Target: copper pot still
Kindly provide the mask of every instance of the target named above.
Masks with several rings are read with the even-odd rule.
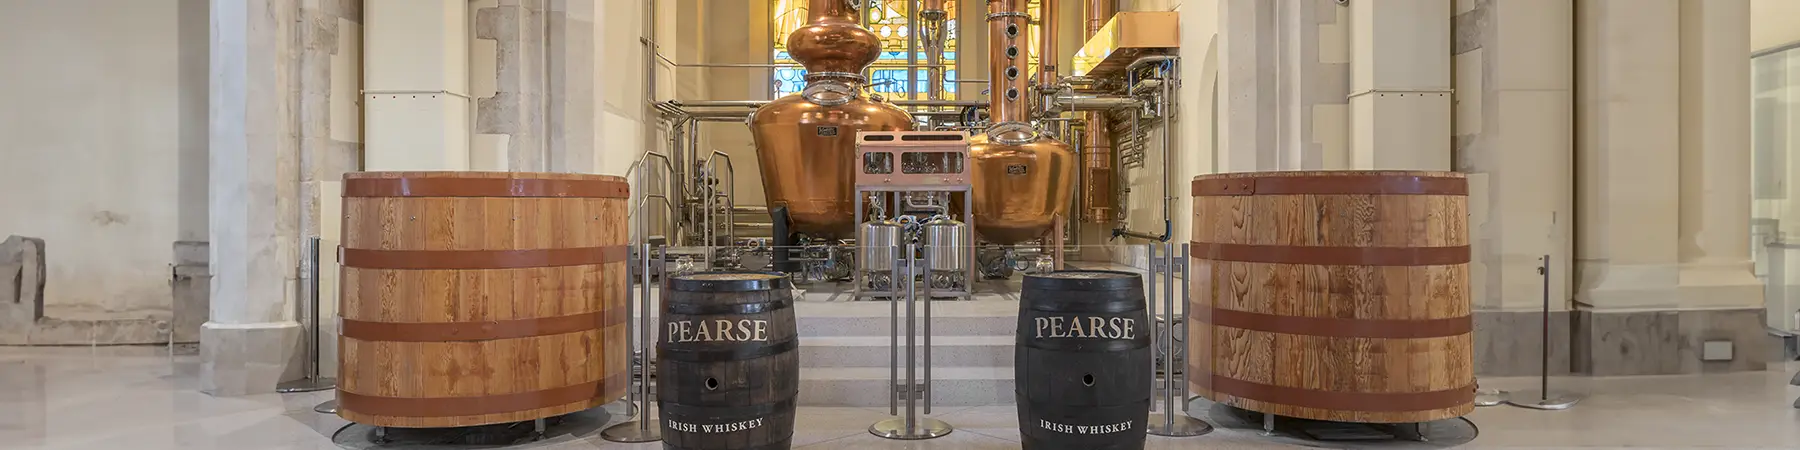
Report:
[[[1069,145],[1049,137],[1027,122],[1027,90],[1030,84],[1027,67],[1028,23],[1022,0],[988,0],[988,20],[990,28],[990,104],[994,125],[973,137],[970,151],[976,233],[988,242],[1009,245],[1041,238],[1052,229],[1056,221],[1068,216],[1077,162]]]
[[[785,206],[790,217],[790,230],[818,238],[832,239],[852,237],[859,217],[854,211],[855,137],[861,131],[913,131],[915,122],[907,112],[888,103],[871,99],[861,92],[866,80],[860,73],[880,56],[880,38],[859,25],[848,0],[809,0],[809,23],[788,35],[787,45],[792,57],[807,69],[807,86],[802,92],[782,97],[758,109],[749,120],[758,156],[765,194],[771,208]]]

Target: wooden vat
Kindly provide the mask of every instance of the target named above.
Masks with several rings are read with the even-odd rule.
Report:
[[[1462,174],[1442,172],[1335,171],[1220,174],[1197,177],[1194,182],[1188,374],[1194,391],[1221,404],[1282,416],[1361,423],[1412,423],[1462,416],[1473,409],[1472,326],[1468,288],[1467,184]]]
[[[576,174],[456,172],[373,172],[346,174],[344,183],[339,386],[340,416],[352,422],[389,427],[455,427],[531,420],[593,408],[624,396],[627,387],[628,345],[626,333],[628,273],[627,185],[620,177]]]

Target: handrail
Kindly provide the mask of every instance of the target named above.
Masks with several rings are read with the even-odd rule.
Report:
[[[711,153],[703,164],[702,169],[708,179],[712,179],[714,159],[723,157],[728,175],[726,183],[726,205],[727,245],[735,245],[735,211],[735,170],[729,154],[718,150],[712,150]],[[709,193],[705,201],[706,209],[707,228],[706,237],[708,246],[714,245],[714,239],[715,225],[712,220],[716,206],[712,204],[713,195]]]

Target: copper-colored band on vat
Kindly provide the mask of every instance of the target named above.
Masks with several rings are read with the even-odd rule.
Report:
[[[1362,247],[1263,245],[1193,242],[1189,245],[1192,258],[1220,261],[1284,264],[1315,265],[1410,266],[1467,264],[1471,259],[1470,246],[1418,247]]]
[[[342,197],[535,197],[588,198],[629,198],[629,185],[625,182],[609,179],[576,180],[562,179],[497,178],[349,178],[344,181]]]
[[[366,269],[413,270],[463,270],[555,267],[598,264],[625,261],[629,254],[629,248],[625,245],[614,246],[518,250],[380,250],[343,248],[341,257],[343,267]]]
[[[1435,195],[1464,196],[1469,195],[1466,178],[1393,175],[1343,175],[1339,176],[1284,176],[1198,179],[1192,182],[1192,196],[1291,195]]]
[[[1259,401],[1298,407],[1342,411],[1383,412],[1411,412],[1452,408],[1469,405],[1473,400],[1476,387],[1472,385],[1439,391],[1394,393],[1351,392],[1317,390],[1271,385],[1242,380],[1214,374],[1211,379],[1213,392]]]
[[[1238,329],[1295,335],[1342,338],[1413,339],[1450,337],[1463,335],[1473,332],[1472,316],[1465,316],[1435,319],[1383,319],[1287,316],[1219,308],[1211,308],[1194,315],[1197,322]]]
[[[347,319],[341,319],[341,337],[363,341],[404,342],[435,342],[474,341],[545,336],[601,329],[624,323],[628,313],[624,311],[598,311],[589,313],[548,317],[469,322],[381,322]]]
[[[339,389],[337,398],[341,409],[367,415],[402,417],[435,417],[470,416],[523,411],[598,399],[609,400],[602,397],[610,387],[624,386],[626,374],[617,374],[602,380],[531,392],[465,397],[408,398],[364,395]]]

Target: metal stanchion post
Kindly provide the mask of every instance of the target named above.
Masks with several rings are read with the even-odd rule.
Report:
[[[905,264],[905,278],[896,279],[894,283],[905,283],[906,295],[906,383],[897,390],[906,396],[905,416],[878,421],[869,428],[870,433],[883,438],[902,440],[918,440],[936,438],[949,434],[953,429],[949,424],[933,418],[919,417],[917,406],[922,393],[928,391],[929,387],[923,387],[916,376],[916,327],[918,318],[916,312],[917,291],[914,283],[918,272],[917,246],[908,242],[904,251],[903,260],[897,259],[896,264]],[[894,284],[894,293],[899,293],[899,284]]]
[[[651,427],[651,423],[655,418],[651,395],[649,370],[653,337],[650,332],[652,328],[652,300],[650,290],[652,279],[650,260],[653,256],[651,244],[641,244],[640,262],[641,275],[639,290],[640,296],[639,307],[641,316],[637,325],[640,362],[637,366],[637,388],[640,402],[638,420],[614,425],[604,430],[602,436],[606,441],[629,443],[636,443],[660,441],[660,424]]]
[[[1150,416],[1147,432],[1152,435],[1168,437],[1191,437],[1206,434],[1214,430],[1210,424],[1187,415],[1185,401],[1181,408],[1176,408],[1176,373],[1174,328],[1176,324],[1175,305],[1175,274],[1178,263],[1185,269],[1185,260],[1177,261],[1176,257],[1187,258],[1185,246],[1181,247],[1181,253],[1176,255],[1176,245],[1164,243],[1162,265],[1155,264],[1155,243],[1150,246],[1152,271],[1150,279],[1154,280],[1159,276],[1163,278],[1163,313],[1166,318],[1166,332],[1153,335],[1153,360],[1160,357],[1166,374],[1157,381],[1162,385],[1163,400],[1160,414]],[[1151,283],[1149,305],[1155,305],[1155,283]],[[1149,320],[1156,321],[1156,317],[1152,315]],[[1182,389],[1185,395],[1185,382]],[[1156,377],[1154,369],[1151,376]]]
[[[1540,387],[1537,391],[1524,391],[1516,393],[1506,400],[1510,404],[1524,408],[1546,410],[1560,410],[1570,408],[1583,398],[1578,394],[1550,391],[1549,386],[1550,323],[1551,305],[1549,289],[1550,282],[1549,275],[1550,262],[1549,255],[1544,255],[1539,271],[1543,279],[1542,336]]]
[[[308,281],[307,297],[311,306],[306,318],[308,328],[305,349],[307,360],[306,377],[296,380],[279,384],[276,389],[278,393],[291,393],[312,392],[336,388],[336,378],[321,376],[319,347],[321,338],[320,326],[322,322],[321,315],[319,288],[319,269],[321,238],[312,236],[306,242],[304,268]]]

